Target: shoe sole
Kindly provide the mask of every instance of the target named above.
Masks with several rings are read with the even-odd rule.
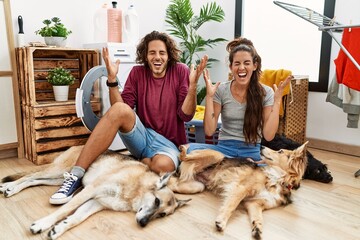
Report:
[[[58,198],[60,199],[52,198],[50,196],[49,202],[50,204],[55,205],[61,205],[66,203],[70,201],[73,197],[73,196],[83,189],[83,187],[80,187],[76,190],[75,190],[73,194],[65,198]]]

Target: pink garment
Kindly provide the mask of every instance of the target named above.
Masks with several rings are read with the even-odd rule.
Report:
[[[334,60],[336,67],[336,75],[338,83],[341,83],[354,90],[360,91],[360,70],[358,70],[354,64],[340,48],[340,50],[337,59]],[[343,45],[348,51],[356,61],[360,65],[360,28],[352,28],[350,32],[349,29],[344,29],[343,33],[342,42]]]
[[[159,79],[152,76],[151,70],[142,66],[135,66],[131,71],[126,82],[122,96],[124,102],[128,104],[131,108],[135,108],[137,114],[146,128],[151,128],[171,141],[177,146],[186,143],[186,139],[184,123],[191,120],[193,116],[184,114],[181,108],[188,91],[189,81],[189,68],[184,64],[178,63],[172,67],[168,67],[165,77]]]

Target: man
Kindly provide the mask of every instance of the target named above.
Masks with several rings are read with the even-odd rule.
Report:
[[[184,122],[192,120],[196,107],[196,89],[198,80],[205,67],[208,60],[207,56],[203,57],[195,71],[193,65],[190,72],[186,65],[178,62],[180,50],[176,47],[176,42],[166,34],[154,31],[145,36],[137,47],[137,55],[136,62],[143,65],[133,67],[129,75],[122,93],[119,92],[116,77],[120,63],[118,59],[114,65],[109,58],[108,48],[104,48],[102,53],[108,73],[107,85],[109,89],[111,107],[101,119],[91,134],[71,172],[64,174],[64,182],[57,192],[50,197],[50,204],[63,204],[69,201],[73,195],[81,186],[81,180],[86,170],[96,158],[110,146],[116,134],[120,134],[122,140],[130,153],[147,165],[152,170],[157,173],[174,171],[178,166],[178,146],[186,143]]]

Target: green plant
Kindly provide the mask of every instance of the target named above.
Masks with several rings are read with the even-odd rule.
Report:
[[[190,0],[172,0],[166,11],[166,22],[171,27],[166,30],[172,35],[180,39],[179,44],[182,52],[180,61],[190,66],[192,63],[199,64],[200,58],[198,53],[206,51],[207,46],[208,47],[212,48],[218,44],[227,40],[223,38],[205,39],[199,35],[198,31],[203,24],[212,21],[221,22],[225,19],[225,14],[222,8],[214,2],[212,3],[208,3],[201,7],[199,16],[195,15],[191,5]],[[205,96],[203,88],[198,88],[198,104],[200,104]],[[213,62],[219,61],[216,59],[209,57],[207,68],[210,68]]]
[[[39,30],[35,31],[35,33],[40,35],[43,37],[62,37],[67,38],[68,35],[72,33],[72,31],[67,29],[61,22],[60,18],[56,17],[54,17],[51,19],[52,20],[46,19],[42,23],[46,25]]]
[[[75,79],[71,72],[61,67],[58,68],[50,69],[47,77],[47,81],[51,84],[56,86],[63,85],[69,85],[73,84]]]

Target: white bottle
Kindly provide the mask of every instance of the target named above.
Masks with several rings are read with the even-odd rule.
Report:
[[[94,42],[97,43],[107,42],[108,38],[108,31],[107,12],[108,6],[105,2],[105,4],[103,4],[101,8],[96,11],[94,17]]]
[[[139,40],[140,36],[139,35],[139,17],[134,5],[131,4],[129,7],[125,17],[125,27],[126,31],[125,32],[126,38],[126,42],[132,43],[133,44],[137,44]]]

